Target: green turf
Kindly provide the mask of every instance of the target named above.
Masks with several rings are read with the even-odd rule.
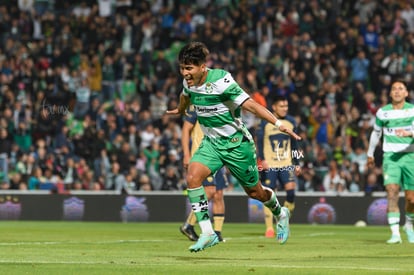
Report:
[[[389,229],[384,226],[353,227],[353,226],[302,225],[292,224],[291,229],[291,237],[285,245],[280,245],[273,239],[264,239],[264,224],[225,224],[223,234],[227,241],[199,253],[191,253],[187,250],[191,242],[179,233],[177,223],[99,223],[73,222],[11,222],[1,221],[0,226],[0,274],[184,274],[368,274],[414,274],[414,245],[407,242],[403,232],[403,245],[388,245],[384,242],[389,236]]]

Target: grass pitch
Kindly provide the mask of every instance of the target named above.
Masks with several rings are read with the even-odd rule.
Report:
[[[414,274],[414,245],[407,242],[403,231],[403,245],[388,245],[384,242],[391,236],[388,227],[382,226],[359,227],[336,225],[291,225],[291,237],[285,245],[280,245],[273,239],[264,238],[264,224],[234,224],[225,223],[223,232],[226,242],[198,253],[189,253],[188,248],[192,243],[178,231],[179,223],[101,223],[79,222],[48,222],[0,221],[0,274],[139,274],[291,274]]]

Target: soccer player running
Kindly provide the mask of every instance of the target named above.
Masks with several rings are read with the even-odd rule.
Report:
[[[208,200],[212,202],[212,209],[214,230],[220,241],[224,241],[222,233],[221,234],[225,216],[225,204],[223,195],[223,191],[227,184],[225,169],[224,167],[217,171],[215,175],[207,177],[203,182],[203,184]],[[184,119],[182,130],[183,165],[185,169],[187,169],[190,161],[190,159],[199,146],[204,135],[198,122],[197,121],[197,114],[190,105],[190,109]],[[199,237],[194,230],[194,226],[197,222],[194,211],[191,211],[188,216],[186,221],[180,228],[180,232],[186,236],[192,241],[197,241]],[[190,148],[190,143],[191,145],[191,151]]]
[[[382,147],[383,151],[383,170],[384,184],[386,189],[388,205],[387,208],[387,218],[392,234],[387,243],[392,244],[402,243],[399,227],[400,221],[400,210],[398,205],[400,184],[405,194],[405,216],[406,220],[404,228],[409,242],[414,243],[413,221],[414,217],[414,171],[412,163],[414,159],[414,105],[405,101],[408,95],[407,87],[405,83],[401,81],[397,81],[392,84],[390,93],[391,103],[384,106],[379,109],[376,114],[376,120],[370,138],[367,163],[369,168],[374,167],[374,152],[382,134],[384,135]]]
[[[281,130],[273,124],[266,121],[262,121],[257,135],[258,157],[261,161],[262,169],[265,177],[263,185],[273,190],[277,190],[277,182],[281,185],[286,192],[286,199],[283,205],[288,208],[291,215],[295,207],[296,176],[300,174],[301,169],[298,163],[299,153],[296,157],[293,153],[298,152],[296,140]],[[274,100],[272,106],[273,113],[285,127],[295,132],[296,122],[294,118],[288,114],[288,100],[283,96],[277,96]],[[264,212],[266,229],[265,233],[265,237],[271,238],[275,236],[275,232],[273,226],[273,215],[269,208],[264,207]]]
[[[263,187],[259,180],[259,174],[256,168],[256,148],[252,137],[241,119],[241,108],[242,108],[275,125],[282,131],[291,135],[297,139],[301,138],[290,129],[285,127],[269,110],[252,100],[249,96],[235,81],[229,72],[219,69],[209,69],[206,64],[209,51],[202,42],[191,42],[181,49],[178,56],[178,60],[180,72],[184,78],[183,83],[183,88],[178,107],[167,111],[168,114],[179,114],[184,115],[189,105],[194,104],[197,117],[204,134],[203,141],[192,157],[187,170],[186,178],[188,189],[188,197],[201,229],[201,233],[197,242],[189,247],[190,252],[198,252],[219,243],[218,235],[213,230],[208,211],[208,200],[202,182],[209,176],[225,166],[229,171],[240,183],[249,197],[260,201],[270,208],[277,221],[277,236],[281,245],[287,241],[289,234],[289,209],[280,205],[273,190]]]

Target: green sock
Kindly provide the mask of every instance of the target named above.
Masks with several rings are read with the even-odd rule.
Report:
[[[414,213],[406,213],[405,220],[406,218],[405,225],[406,230],[413,230]]]
[[[204,187],[200,187],[195,189],[188,189],[188,197],[195,215],[198,223],[200,227],[202,234],[212,234],[214,233],[211,221],[209,215],[208,201],[205,192]]]
[[[274,192],[272,190],[272,194],[271,197],[268,201],[264,202],[264,205],[269,208],[275,217],[278,217],[281,211],[281,207],[278,201]]]
[[[193,210],[198,222],[204,221],[206,220],[210,220],[208,208],[208,201],[203,187],[198,187],[200,188],[192,189],[188,189],[188,197],[191,204]]]
[[[388,213],[387,214],[388,224],[389,224],[391,231],[393,235],[400,235],[399,229],[400,217],[400,213],[398,212],[390,212]]]

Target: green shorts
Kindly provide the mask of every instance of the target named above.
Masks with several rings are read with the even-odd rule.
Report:
[[[238,181],[243,187],[253,187],[259,182],[259,175],[257,167],[256,148],[254,142],[243,136],[240,136],[235,138],[229,138],[228,142],[224,147],[222,140],[219,143],[206,137],[202,141],[198,149],[194,154],[190,162],[199,162],[207,166],[213,174],[225,165],[230,172]]]
[[[414,190],[414,171],[413,167],[414,159],[414,153],[384,153],[383,163],[384,185],[391,184],[399,184],[403,190]]]

